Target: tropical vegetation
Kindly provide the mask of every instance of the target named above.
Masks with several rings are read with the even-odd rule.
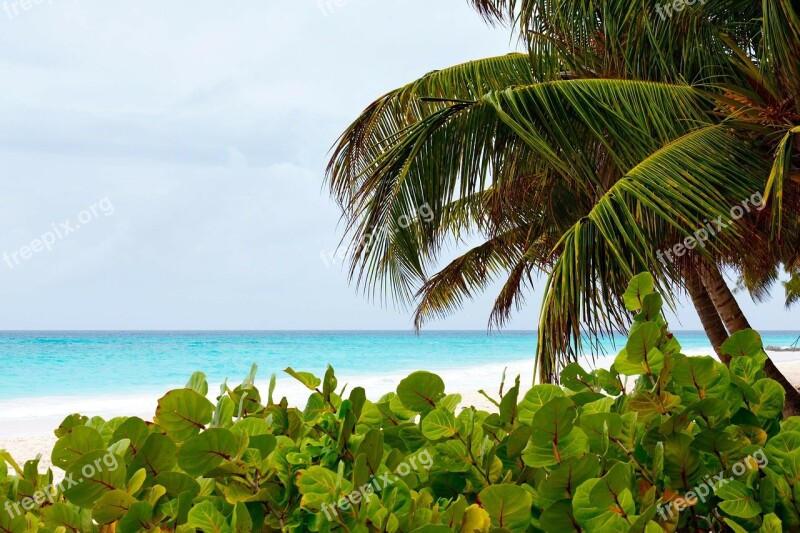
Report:
[[[255,369],[239,387],[223,386],[215,404],[208,400],[208,383],[201,373],[194,374],[185,388],[170,391],[160,399],[152,423],[136,417],[102,418],[71,415],[58,428],[52,463],[66,472],[63,478],[39,473],[39,458],[20,465],[0,451],[0,531],[7,533],[106,532],[331,532],[584,532],[588,533],[702,531],[766,532],[795,531],[800,528],[800,417],[782,418],[785,390],[762,372],[766,358],[759,335],[749,329],[732,335],[721,348],[731,359],[728,367],[711,357],[686,357],[665,323],[652,275],[637,275],[623,296],[625,308],[635,315],[628,342],[609,369],[585,370],[573,362],[560,375],[562,386],[542,383],[523,393],[519,376],[508,390],[501,384],[492,412],[460,407],[461,396],[447,393],[441,377],[428,372],[414,372],[398,384],[396,391],[370,402],[363,388],[340,386],[330,367],[323,378],[290,369],[285,370],[310,390],[305,407],[292,407],[275,397],[275,375],[264,394],[255,385]]]
[[[721,361],[730,362],[721,345],[733,334],[751,327],[724,279],[732,272],[757,300],[769,296],[784,270],[794,277],[786,284],[787,305],[799,302],[800,243],[800,4],[795,0],[724,0],[696,3],[668,16],[659,15],[656,0],[469,0],[490,23],[510,25],[526,51],[478,60],[430,73],[377,99],[350,125],[335,147],[328,173],[331,193],[342,206],[352,253],[351,277],[371,295],[414,307],[416,326],[459,309],[463,302],[496,282],[503,283],[490,317],[490,325],[502,326],[514,310],[522,307],[538,275],[546,278],[539,323],[538,378],[544,382],[557,382],[559,371],[596,346],[599,337],[626,329],[632,317],[616,298],[636,272],[650,271],[670,308],[687,292]],[[800,414],[800,395],[768,358],[764,371],[787,390],[787,414]],[[423,203],[432,207],[434,219],[400,228],[396,221]],[[733,208],[758,193],[764,204],[737,219]],[[453,246],[468,245],[480,241],[453,260],[446,255]],[[697,244],[698,230],[719,229],[710,239]],[[663,254],[682,245],[684,254]]]

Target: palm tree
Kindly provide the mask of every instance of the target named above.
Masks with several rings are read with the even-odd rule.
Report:
[[[329,188],[343,209],[353,250],[350,274],[365,289],[403,304],[416,303],[415,324],[450,313],[497,278],[506,280],[491,315],[492,325],[503,325],[539,273],[548,276],[539,326],[538,375],[542,381],[556,381],[559,369],[604,335],[627,328],[631,318],[617,299],[634,273],[651,270],[671,306],[682,289],[689,293],[715,349],[734,332],[750,327],[722,275],[727,268],[739,274],[756,296],[768,292],[781,265],[796,269],[800,258],[800,16],[793,0],[725,0],[696,4],[670,16],[659,15],[653,0],[470,0],[491,23],[512,23],[528,52],[479,60],[432,73],[375,101],[342,135],[329,166]],[[800,413],[800,394],[769,361],[765,372],[787,389],[787,412]],[[451,243],[466,243],[479,236],[483,242],[440,269],[441,256]],[[414,215],[424,204],[436,214],[431,220],[399,225],[400,218]],[[678,255],[675,246],[696,237],[694,248]],[[732,211],[750,198],[746,212]]]

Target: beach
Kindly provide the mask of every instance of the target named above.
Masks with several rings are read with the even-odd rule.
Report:
[[[41,454],[40,470],[44,471],[51,466],[50,456],[56,438],[53,432],[65,417],[76,412],[88,416],[99,416],[105,419],[121,416],[137,416],[146,420],[152,420],[158,399],[171,388],[166,388],[159,392],[115,396],[105,395],[83,398],[48,397],[0,402],[0,448],[8,451],[20,464]],[[447,394],[457,393],[462,396],[461,408],[472,406],[482,411],[497,409],[478,391],[482,390],[497,400],[501,380],[504,370],[506,375],[505,392],[509,389],[519,374],[521,382],[521,396],[531,387],[534,365],[531,359],[502,363],[495,363],[435,372],[445,381]],[[376,401],[385,393],[394,391],[407,372],[393,372],[386,374],[344,374],[338,378],[340,390],[346,383],[349,391],[355,386],[364,387],[370,400]],[[311,392],[298,382],[287,376],[278,379],[275,395],[276,399],[286,396],[290,406],[303,408]],[[769,355],[791,383],[800,388],[800,353],[767,351]],[[594,362],[584,361],[585,367],[608,368],[613,362],[613,357],[599,357]],[[255,382],[264,395],[269,383],[263,379]],[[696,349],[683,351],[688,355],[705,355],[707,350]],[[218,389],[215,383],[210,383],[209,398],[213,401]]]

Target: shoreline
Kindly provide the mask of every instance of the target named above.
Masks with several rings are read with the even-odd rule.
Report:
[[[0,401],[0,450],[5,449],[20,464],[41,454],[40,471],[51,467],[50,454],[57,439],[53,432],[65,417],[76,412],[88,416],[100,416],[106,420],[119,416],[137,416],[146,420],[152,420],[158,399],[170,390],[184,386],[176,385],[159,391],[135,394],[62,397],[23,398]],[[503,372],[506,368],[505,391],[512,387],[517,374],[521,381],[521,395],[530,388],[534,367],[533,359],[500,364],[496,363],[433,372],[442,377],[448,394],[457,393],[462,395],[461,407],[473,406],[480,410],[490,410],[495,407],[477,391],[483,390],[491,396],[497,398]],[[375,401],[388,392],[394,391],[398,383],[410,373],[394,371],[384,374],[362,374],[337,376],[339,391],[346,383],[350,391],[354,385],[365,388],[370,400]],[[285,396],[291,405],[303,408],[312,392],[289,376],[278,378],[274,396],[276,400]],[[769,356],[794,386],[800,386],[800,354],[793,352],[780,352],[768,351]],[[583,361],[585,368],[608,368],[614,360],[613,355],[596,359],[594,364]],[[219,389],[217,384],[209,383],[209,399],[213,401]],[[256,386],[264,392],[268,387],[268,379],[256,380]],[[685,350],[686,355],[708,355],[706,350]]]

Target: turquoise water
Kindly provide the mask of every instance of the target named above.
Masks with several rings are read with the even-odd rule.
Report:
[[[333,332],[0,332],[0,366],[5,383],[3,400],[49,396],[76,396],[111,393],[115,394],[159,390],[166,386],[184,383],[194,370],[201,370],[209,376],[210,383],[221,383],[226,377],[236,384],[246,376],[252,363],[258,363],[261,378],[290,366],[296,369],[322,374],[327,364],[332,364],[340,373],[374,375],[391,372],[421,369],[445,370],[532,359],[535,352],[536,334],[532,332],[427,331],[418,336],[409,331]],[[708,340],[702,332],[677,332],[677,336],[687,352],[710,352]],[[789,346],[800,336],[799,332],[765,332],[764,345]],[[607,342],[606,349],[613,354],[618,351]]]

